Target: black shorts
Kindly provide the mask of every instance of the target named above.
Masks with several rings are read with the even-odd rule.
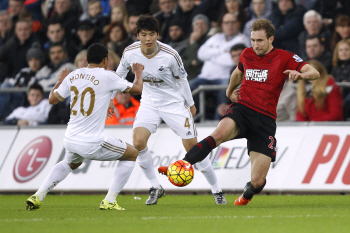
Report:
[[[238,103],[232,103],[222,118],[227,117],[233,119],[239,128],[241,133],[235,138],[246,138],[247,142],[248,154],[252,151],[256,152],[261,153],[271,158],[273,163],[276,159],[276,144],[277,142],[275,137],[276,129],[276,121],[272,118],[266,115],[256,111],[242,104]]]

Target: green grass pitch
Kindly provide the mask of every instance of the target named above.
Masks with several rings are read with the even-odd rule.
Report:
[[[246,206],[233,206],[234,200],[240,195],[225,195],[229,204],[220,206],[215,205],[212,195],[168,195],[160,199],[157,205],[151,206],[144,205],[147,195],[137,195],[142,200],[135,200],[133,195],[119,195],[117,200],[120,206],[125,207],[126,211],[99,211],[99,203],[105,197],[101,195],[48,195],[38,211],[25,211],[27,195],[0,195],[0,232],[4,233],[57,232],[61,233],[72,232],[81,232],[85,233],[94,232],[119,232],[123,233],[150,232],[174,233],[197,232],[203,233],[207,232],[274,233],[334,233],[350,233],[350,195],[258,195]]]

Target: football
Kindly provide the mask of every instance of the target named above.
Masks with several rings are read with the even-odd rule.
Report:
[[[194,170],[191,164],[188,162],[184,160],[178,160],[170,165],[168,168],[167,175],[169,180],[172,184],[176,186],[183,187],[189,184],[193,180],[194,176]]]

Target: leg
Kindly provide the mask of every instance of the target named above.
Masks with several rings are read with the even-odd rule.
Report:
[[[266,183],[266,178],[271,162],[271,158],[261,153],[260,153],[252,151],[250,152],[251,164],[251,182],[248,182],[245,187],[243,193],[240,197],[236,199],[234,205],[247,205],[254,195],[260,193],[263,189]]]
[[[69,163],[68,163],[64,160],[55,165],[36,193],[27,199],[29,200],[26,201],[27,205],[27,210],[32,210],[39,209],[41,205],[41,203],[44,199],[49,191],[51,191],[54,187],[68,176],[71,171],[79,167],[82,163],[83,162],[75,163],[77,164]]]
[[[192,165],[198,162],[203,160],[211,151],[222,143],[226,141],[230,140],[238,136],[240,131],[235,121],[230,118],[226,117],[219,122],[217,127],[211,135],[195,145],[185,155],[184,159],[192,164]]]
[[[118,160],[120,161],[115,169],[113,179],[107,194],[104,200],[101,202],[100,209],[104,210],[109,209],[124,210],[124,208],[121,208],[116,202],[117,195],[118,195],[127,182],[133,170],[138,153],[138,152],[134,147],[127,143],[126,142],[127,147],[125,153]]]
[[[138,156],[137,161],[142,169],[142,170],[149,181],[154,188],[159,188],[161,187],[156,177],[156,174],[153,167],[153,160],[150,151],[148,150],[147,143],[149,138],[151,134],[149,130],[146,128],[142,127],[138,127],[134,129],[133,136],[133,141],[135,148],[139,151],[139,155]]]
[[[135,147],[139,152],[137,160],[143,172],[147,178],[150,182],[152,186],[149,191],[150,196],[146,201],[146,205],[152,205],[157,204],[158,198],[162,197],[165,194],[164,190],[158,181],[156,174],[153,167],[153,159],[151,154],[147,146],[147,142],[153,130],[150,130],[144,127],[138,127],[134,129],[133,136],[133,142]]]

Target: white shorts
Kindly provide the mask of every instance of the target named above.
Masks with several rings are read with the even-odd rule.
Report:
[[[118,159],[123,156],[126,150],[127,146],[125,142],[115,137],[109,136],[105,136],[103,142],[99,145],[94,144],[90,145],[85,144],[85,145],[74,143],[65,138],[64,141],[64,146],[66,151],[65,155],[65,159],[67,163],[72,163],[74,164],[82,162],[86,159],[90,160],[107,161],[113,161]]]
[[[197,132],[191,112],[189,107],[184,104],[172,104],[171,106],[161,107],[155,108],[149,105],[141,104],[137,113],[136,118],[133,125],[133,129],[139,127],[143,127],[148,129],[151,133],[155,133],[159,124],[163,121],[178,135],[183,139],[189,139],[197,137]]]

